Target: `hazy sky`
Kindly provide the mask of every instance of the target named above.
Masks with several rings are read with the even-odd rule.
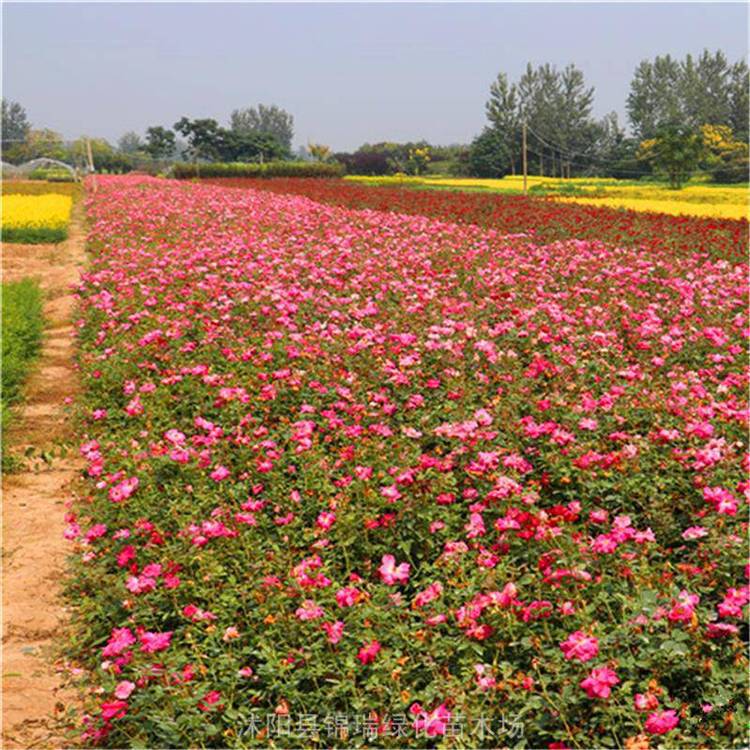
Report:
[[[482,129],[488,86],[500,70],[516,79],[527,62],[576,63],[596,90],[595,110],[598,115],[615,109],[624,118],[624,102],[634,68],[641,59],[668,52],[676,56],[721,48],[732,61],[747,55],[748,7],[744,4],[192,4],[17,4],[3,3],[3,95],[24,104],[34,127],[50,127],[71,138],[84,133],[115,140],[127,130],[142,132],[151,124],[171,125],[183,115],[227,120],[232,109],[262,102],[279,104],[295,116],[295,143],[324,142],[339,150],[353,148],[365,141],[426,139],[435,143],[467,142]]]

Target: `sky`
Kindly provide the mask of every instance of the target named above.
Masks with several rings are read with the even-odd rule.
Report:
[[[294,114],[296,145],[321,141],[336,150],[351,150],[364,142],[426,140],[436,144],[467,143],[485,124],[484,106],[492,80],[502,71],[517,80],[527,63],[577,64],[595,90],[595,115],[616,111],[625,124],[625,102],[632,73],[640,60],[667,53],[680,57],[706,49],[722,49],[732,62],[748,55],[748,6],[744,4],[695,3],[567,4],[558,3],[386,4],[11,3],[3,2],[2,94],[24,106],[34,127],[50,127],[69,139],[84,134],[116,141],[127,130],[142,133],[149,125],[172,125],[181,117],[212,117],[227,125],[232,109],[273,102]]]

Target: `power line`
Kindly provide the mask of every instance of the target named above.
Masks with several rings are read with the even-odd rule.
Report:
[[[630,170],[626,169],[621,169],[617,166],[618,162],[611,162],[612,170],[616,171],[623,174],[628,174],[641,176],[645,176],[647,173],[643,171]],[[566,163],[576,167],[587,168],[595,168],[603,166],[599,165],[586,164],[578,161],[566,160]],[[550,156],[542,153],[531,148],[527,149],[531,154],[543,158]],[[541,175],[542,177],[546,177],[548,175]]]
[[[579,166],[592,166],[592,164],[584,164],[578,161],[572,161],[568,156],[570,153],[573,157],[580,156],[594,163],[593,166],[598,165],[605,167],[609,167],[623,173],[643,175],[644,173],[639,171],[620,169],[617,165],[622,162],[619,161],[603,159],[588,155],[584,152],[577,152],[569,151],[564,147],[549,142],[537,133],[534,129],[527,125],[528,132],[535,136],[543,145],[566,157],[566,162],[572,165]],[[700,174],[712,174],[723,170],[727,168],[725,165],[717,168],[700,170]],[[535,154],[544,158],[544,154],[537,151],[531,151]]]

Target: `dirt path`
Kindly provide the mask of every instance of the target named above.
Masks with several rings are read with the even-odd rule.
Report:
[[[33,456],[22,472],[3,475],[3,671],[2,748],[60,748],[66,745],[55,719],[75,697],[61,688],[61,676],[55,669],[53,654],[67,614],[60,598],[60,583],[69,546],[63,538],[65,503],[72,497],[69,485],[81,468],[74,445],[66,458],[54,458],[48,463]],[[26,446],[35,446],[35,456],[73,441],[64,399],[75,394],[78,385],[73,363],[73,325],[74,300],[70,290],[85,263],[84,232],[81,204],[74,209],[69,240],[58,245],[5,245],[3,249],[3,280],[12,281],[28,276],[38,279],[45,293],[45,337],[41,357],[25,389],[26,401],[8,431],[8,445],[22,456]]]

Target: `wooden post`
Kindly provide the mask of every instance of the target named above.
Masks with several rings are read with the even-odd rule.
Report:
[[[527,131],[526,122],[524,121],[522,128],[522,147],[523,153],[522,157],[523,167],[523,194],[527,196],[527,174],[528,170],[527,159]]]
[[[91,183],[93,192],[96,192],[97,188],[98,187],[94,170],[94,165],[91,144],[90,140],[87,136],[86,141],[86,148],[90,174],[92,175]]]

